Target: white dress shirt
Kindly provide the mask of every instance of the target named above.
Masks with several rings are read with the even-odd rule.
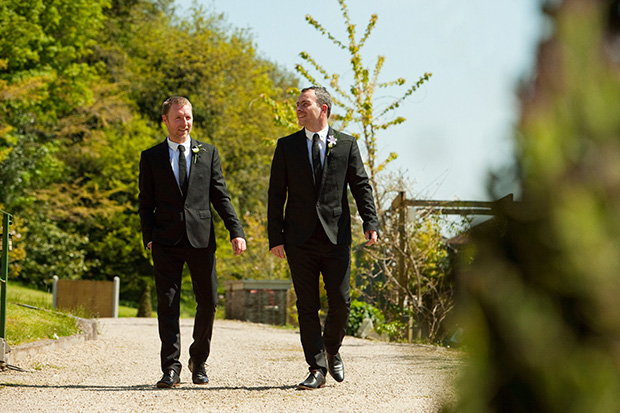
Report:
[[[167,140],[169,148],[169,152],[171,165],[178,184],[179,184],[179,155],[180,153],[178,149],[179,144],[171,141],[168,136]],[[192,154],[190,148],[191,139],[189,138],[181,145],[185,147],[186,167],[186,176],[189,176],[189,174],[191,163],[191,156]]]
[[[310,162],[311,166],[314,168],[312,157],[312,153],[313,137],[315,133],[319,135],[319,147],[321,162],[322,166],[324,166],[324,162],[326,150],[326,143],[327,135],[329,130],[329,126],[324,129],[318,132],[312,132],[306,129],[305,130],[306,135],[307,139],[307,145]]]

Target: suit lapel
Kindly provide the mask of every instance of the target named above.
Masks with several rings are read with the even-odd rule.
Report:
[[[190,192],[189,188],[191,187],[192,182],[192,178],[194,174],[195,165],[196,165],[194,161],[195,159],[197,163],[199,159],[197,155],[192,152],[192,148],[197,145],[197,143],[194,139],[190,137],[190,169],[188,179],[188,193]]]
[[[325,147],[325,158],[323,164],[323,172],[322,174],[320,190],[322,191],[323,190],[327,175],[328,175],[328,171],[330,156],[329,157],[330,151],[330,150],[328,146],[328,141],[327,139],[334,134],[334,132],[330,126],[328,130],[328,133],[326,138]]]

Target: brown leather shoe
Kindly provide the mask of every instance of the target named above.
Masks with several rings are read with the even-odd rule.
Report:
[[[309,389],[311,390],[324,387],[326,382],[325,377],[321,370],[312,370],[306,380],[298,385],[298,389]]]
[[[156,383],[157,388],[167,388],[178,387],[180,384],[180,376],[176,371],[171,369],[165,373],[160,381]]]
[[[335,355],[331,355],[328,353],[326,353],[326,357],[328,366],[328,371],[333,378],[338,382],[342,382],[344,379],[344,365],[341,357],[339,353]]]
[[[205,385],[209,383],[209,379],[207,375],[205,367],[205,363],[196,363],[190,358],[188,363],[188,367],[192,375],[192,380],[194,384]]]

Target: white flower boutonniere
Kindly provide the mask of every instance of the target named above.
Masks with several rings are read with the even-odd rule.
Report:
[[[191,150],[193,154],[193,163],[195,164],[199,155],[200,152],[202,151],[206,151],[206,149],[201,146],[203,145],[199,144],[197,145],[192,146]]]
[[[327,137],[327,149],[328,147],[327,155],[329,155],[331,151],[332,148],[336,145],[337,141],[337,139],[332,135],[331,135]]]

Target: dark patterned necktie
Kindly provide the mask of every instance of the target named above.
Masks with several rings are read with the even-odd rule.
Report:
[[[185,152],[185,147],[182,145],[178,145],[179,155],[179,185],[182,190],[183,194],[185,195],[187,191],[187,170]]]
[[[314,174],[315,186],[317,189],[320,187],[323,169],[321,164],[319,144],[320,139],[318,134],[314,134],[313,137],[312,151],[313,169]]]

